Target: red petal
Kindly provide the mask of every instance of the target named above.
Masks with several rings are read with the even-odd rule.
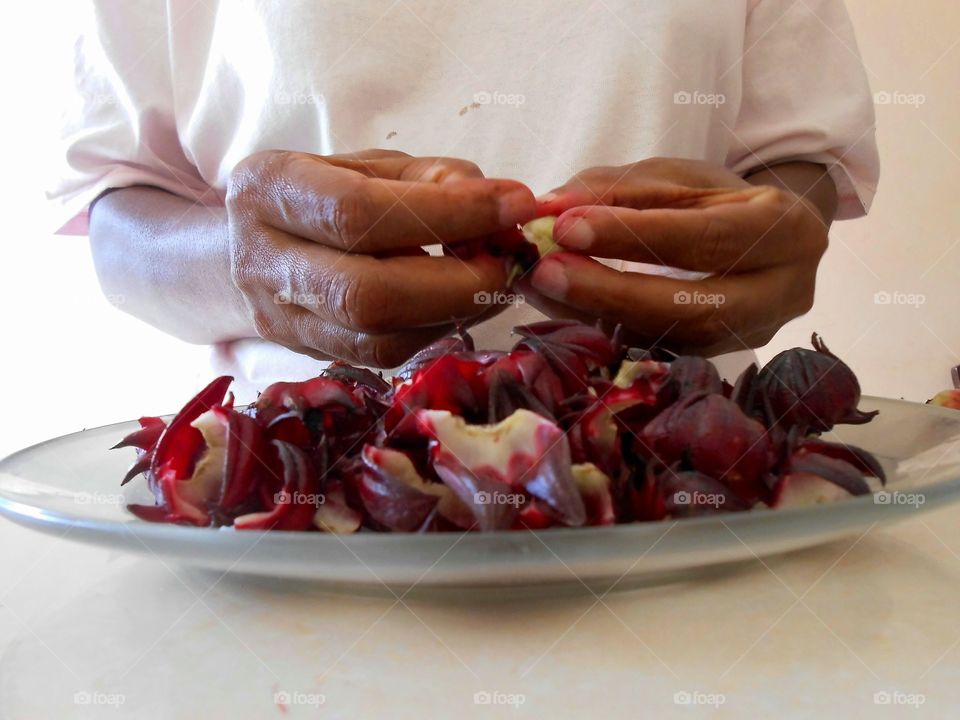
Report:
[[[220,500],[221,509],[228,511],[239,506],[248,500],[254,491],[259,473],[270,470],[265,455],[265,445],[261,428],[254,419],[234,411],[229,413],[227,429],[227,446],[223,488]]]
[[[222,376],[213,381],[188,402],[174,418],[158,440],[150,470],[157,480],[167,476],[177,479],[189,478],[199,452],[203,446],[203,437],[199,430],[191,426],[192,422],[213,407],[221,404],[233,378],[229,376]]]
[[[387,450],[368,445],[363,448],[362,457],[364,464],[359,483],[359,492],[364,506],[371,517],[378,523],[394,531],[411,532],[417,530],[437,505],[439,497],[421,492],[396,474],[395,469],[390,466],[388,455],[399,451]]]
[[[125,437],[111,449],[117,449],[125,447],[135,447],[142,450],[147,451],[154,447],[165,429],[166,425],[165,421],[158,417],[145,416],[140,418],[139,421],[141,428],[132,432]]]

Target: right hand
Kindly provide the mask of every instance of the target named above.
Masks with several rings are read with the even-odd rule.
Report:
[[[229,221],[232,278],[247,304],[253,325],[262,338],[321,359],[339,359],[376,367],[395,367],[428,343],[451,332],[456,322],[471,325],[489,308],[475,301],[476,293],[492,293],[505,287],[507,269],[503,259],[482,253],[461,259],[450,253],[442,257],[428,256],[422,247],[484,237],[532,219],[536,209],[533,193],[515,181],[484,179],[479,169],[468,161],[446,158],[418,158],[394,151],[372,150],[348,155],[324,156],[282,151],[265,151],[248,157],[234,169],[229,182],[226,204]]]

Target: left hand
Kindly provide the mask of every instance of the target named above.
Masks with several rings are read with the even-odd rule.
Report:
[[[623,326],[628,341],[637,346],[659,345],[680,352],[709,355],[765,345],[786,322],[807,312],[812,306],[818,264],[827,247],[827,221],[812,202],[789,191],[770,186],[755,186],[723,168],[696,161],[655,159],[620,167],[598,167],[581,172],[564,185],[540,199],[540,215],[559,215],[553,236],[564,250],[543,258],[519,286],[533,304],[548,315]],[[613,270],[590,256],[656,264],[711,274],[697,281]]]

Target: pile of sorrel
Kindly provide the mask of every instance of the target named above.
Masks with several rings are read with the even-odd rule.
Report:
[[[781,353],[762,369],[752,365],[733,386],[723,382],[711,362],[691,355],[668,359],[662,351],[635,351],[596,328],[572,322],[553,321],[514,328],[519,340],[510,352],[477,351],[466,333],[437,342],[411,359],[390,382],[368,370],[335,362],[318,377],[304,382],[272,384],[247,408],[234,407],[229,377],[216,378],[168,422],[149,416],[116,447],[136,447],[138,457],[123,483],[143,473],[157,504],[127,506],[144,520],[241,529],[404,532],[529,529],[607,525],[781,506],[789,496],[820,487],[854,496],[871,492],[866,476],[885,479],[878,461],[865,450],[820,439],[837,423],[867,423],[876,413],[859,412],[860,388],[854,373],[814,336],[812,350],[797,348]]]

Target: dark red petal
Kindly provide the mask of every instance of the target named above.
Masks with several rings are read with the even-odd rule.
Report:
[[[236,412],[230,412],[227,422],[227,444],[224,477],[219,505],[221,510],[228,511],[245,503],[253,493],[259,473],[271,471],[266,458],[263,431],[253,418]]]
[[[870,493],[870,488],[861,471],[845,461],[818,454],[806,454],[799,457],[795,457],[791,460],[790,467],[791,474],[809,474],[818,476],[840,487],[853,495],[864,495]]]
[[[165,507],[153,505],[130,504],[125,507],[136,517],[147,522],[159,523],[164,522],[175,522],[175,520],[167,511]]]
[[[490,476],[482,470],[474,472],[464,466],[456,457],[437,446],[432,454],[434,470],[438,476],[472,512],[481,531],[505,530],[511,527],[522,503],[518,497],[516,502],[511,501],[517,491],[498,479]]]
[[[723,394],[723,384],[715,365],[705,358],[693,356],[680,356],[670,364],[669,377],[671,384],[674,386],[677,398],[696,393],[705,393]]]
[[[138,458],[130,467],[119,485],[123,486],[135,477],[145,472],[150,468],[152,459],[152,452],[143,452]]]
[[[658,521],[663,519],[667,516],[667,512],[663,497],[655,470],[657,463],[652,462],[647,464],[646,470],[631,488],[629,504],[634,520],[639,521]]]
[[[404,380],[409,380],[418,372],[440,358],[455,353],[470,352],[474,350],[473,341],[469,334],[464,333],[459,336],[447,336],[433,343],[415,354],[402,366],[397,371],[395,377]]]
[[[166,426],[166,422],[162,418],[145,416],[139,419],[140,429],[132,432],[126,436],[111,449],[117,449],[125,447],[135,447],[142,450],[147,451],[154,447],[162,434]]]
[[[271,510],[242,516],[234,521],[234,527],[239,530],[276,530],[299,531],[311,528],[319,497],[317,478],[308,457],[301,449],[281,441],[273,441],[283,470],[283,488],[274,496],[276,501]]]
[[[522,530],[522,529],[533,530],[543,529],[556,525],[555,521],[549,514],[545,512],[537,501],[533,500],[526,503],[517,515],[514,521],[513,529]]]
[[[846,462],[857,468],[864,474],[879,478],[884,485],[886,481],[886,474],[879,462],[872,454],[861,448],[851,445],[831,443],[820,439],[808,439],[801,442],[798,452],[804,454],[810,453],[823,455]]]
[[[337,406],[353,410],[359,409],[360,405],[351,390],[340,381],[326,377],[319,377],[301,382],[278,382],[271,385],[261,393],[255,404],[259,412],[276,406],[280,406],[302,413],[308,410],[333,406]]]
[[[189,401],[174,418],[164,431],[157,443],[151,466],[151,473],[157,479],[169,475],[176,479],[184,479],[190,477],[198,454],[204,443],[202,435],[191,423],[214,406],[220,405],[233,378],[229,376],[223,376],[214,380]]]
[[[661,490],[668,513],[674,517],[690,517],[717,513],[745,511],[751,507],[728,488],[724,483],[701,473],[690,471],[675,472],[667,468],[659,476]]]
[[[439,498],[420,491],[399,477],[383,461],[385,452],[393,452],[367,445],[362,452],[363,468],[359,482],[359,493],[364,506],[371,517],[379,524],[393,531],[412,532],[421,527],[437,505]]]
[[[313,441],[310,431],[299,414],[293,410],[272,418],[267,425],[267,435],[272,440],[280,440],[304,448],[309,447]]]
[[[340,361],[336,361],[322,371],[322,376],[333,379],[356,388],[364,388],[375,395],[379,396],[391,390],[391,385],[379,374],[374,373],[370,369],[355,367]]]

